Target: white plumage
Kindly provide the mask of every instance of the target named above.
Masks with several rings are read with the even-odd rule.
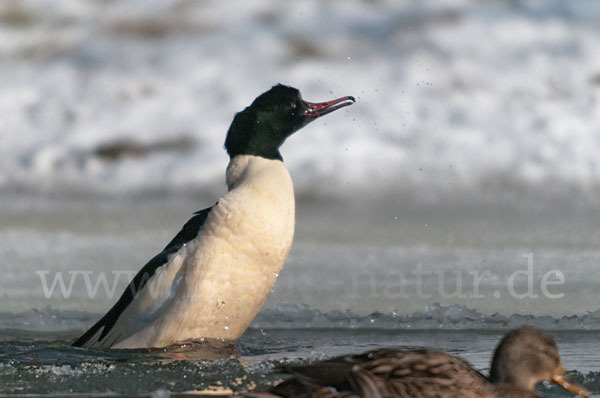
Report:
[[[199,235],[176,252],[153,276],[116,323],[106,340],[110,342],[112,333],[122,336],[112,344],[113,348],[159,347],[186,340],[202,337],[234,340],[241,336],[260,309],[280,271],[291,247],[294,231],[294,197],[292,181],[283,162],[250,155],[239,155],[232,159],[227,170],[227,183],[230,190],[212,209]]]
[[[231,159],[226,172],[228,191],[213,207],[197,212],[165,248],[142,268],[119,299],[105,316],[74,342],[74,346],[126,348],[161,347],[176,343],[204,338],[212,338],[233,341],[241,336],[259,311],[287,257],[293,240],[295,217],[293,185],[278,149],[288,136],[317,118],[354,103],[354,97],[346,97],[322,103],[310,103],[302,100],[298,89],[278,84],[255,99],[252,105],[235,115],[224,145]]]

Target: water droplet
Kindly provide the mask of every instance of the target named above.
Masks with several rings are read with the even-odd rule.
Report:
[[[226,330],[229,330],[229,326],[224,326],[225,331]]]

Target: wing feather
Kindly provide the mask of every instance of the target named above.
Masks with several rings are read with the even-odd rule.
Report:
[[[149,297],[160,295],[172,287],[174,281],[177,277],[181,262],[174,264],[173,258],[186,244],[196,238],[200,232],[212,208],[212,207],[194,213],[193,217],[185,224],[181,230],[162,251],[147,263],[132,280],[119,299],[105,315],[85,333],[74,342],[72,346],[83,347],[110,347],[123,337],[120,331],[115,330],[115,325],[120,321],[126,323],[133,320],[121,320],[121,316],[131,313],[139,314],[147,310],[153,302]],[[168,267],[173,267],[170,273],[166,271]]]

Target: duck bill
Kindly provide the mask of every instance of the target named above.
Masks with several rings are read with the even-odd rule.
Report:
[[[590,396],[589,392],[586,389],[579,385],[570,383],[565,376],[565,372],[561,364],[557,373],[552,377],[552,381],[572,393],[582,397],[589,398]]]
[[[330,101],[318,103],[313,103],[304,101],[306,108],[303,114],[307,119],[307,122],[309,122],[334,111],[353,104],[355,102],[355,98],[351,96],[347,96],[341,98]]]

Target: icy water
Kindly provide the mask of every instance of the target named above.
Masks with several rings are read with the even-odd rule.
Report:
[[[436,205],[436,212],[423,203],[364,203],[360,206],[337,201],[300,201],[298,209],[297,237],[288,262],[262,311],[236,346],[212,350],[182,347],[178,353],[140,350],[88,350],[69,347],[69,343],[89,326],[113,303],[101,283],[91,299],[82,273],[73,280],[71,293],[65,297],[58,283],[48,298],[39,271],[45,271],[48,284],[63,270],[67,289],[70,284],[68,270],[88,271],[92,287],[104,270],[112,288],[114,270],[136,270],[161,247],[201,201],[183,195],[141,200],[134,198],[95,198],[60,200],[35,198],[3,204],[7,210],[0,219],[5,235],[0,246],[5,277],[0,281],[4,295],[0,312],[0,395],[163,396],[200,393],[206,389],[223,388],[233,391],[265,388],[283,377],[275,368],[286,363],[304,363],[337,355],[382,347],[433,347],[460,355],[485,373],[494,347],[506,330],[528,323],[546,329],[557,338],[563,362],[575,381],[600,394],[600,314],[598,310],[594,269],[599,255],[594,248],[594,218],[580,217],[571,206],[568,217],[554,216],[550,234],[547,219],[560,204],[554,204],[551,211],[487,203],[464,214],[460,207]],[[533,252],[534,298],[512,297],[506,285],[511,273],[528,270],[527,257]],[[541,277],[550,270],[561,270],[567,282],[546,287],[548,292],[561,298],[547,298],[540,289]],[[523,274],[515,279],[514,294],[526,294],[529,281]],[[493,278],[483,278],[477,290],[468,272],[493,271]],[[544,397],[569,396],[553,386],[539,386]],[[113,290],[118,296],[126,283],[124,274]],[[412,270],[432,271],[423,275],[420,285]],[[399,220],[383,214],[399,214]],[[407,275],[398,280],[400,270]],[[458,296],[457,282],[463,286]]]
[[[266,388],[283,376],[273,372],[275,367],[290,363],[302,363],[332,355],[387,346],[406,348],[433,346],[464,357],[480,369],[487,370],[491,351],[503,333],[496,331],[449,331],[439,330],[401,331],[352,329],[250,329],[240,341],[241,357],[232,357],[213,361],[169,359],[159,354],[140,351],[95,351],[72,348],[65,345],[77,334],[70,333],[25,334],[21,331],[2,330],[0,346],[0,382],[2,395],[103,396],[175,396],[179,393],[196,394],[203,390],[218,386],[236,391],[255,388]],[[597,334],[562,331],[553,333],[558,340],[564,365],[571,370],[577,364],[585,370],[571,373],[572,379],[597,392],[600,381],[597,364],[598,356],[582,362],[581,357],[589,357],[589,347],[599,343]],[[555,388],[541,385],[539,391],[546,397],[565,397],[570,396]]]

